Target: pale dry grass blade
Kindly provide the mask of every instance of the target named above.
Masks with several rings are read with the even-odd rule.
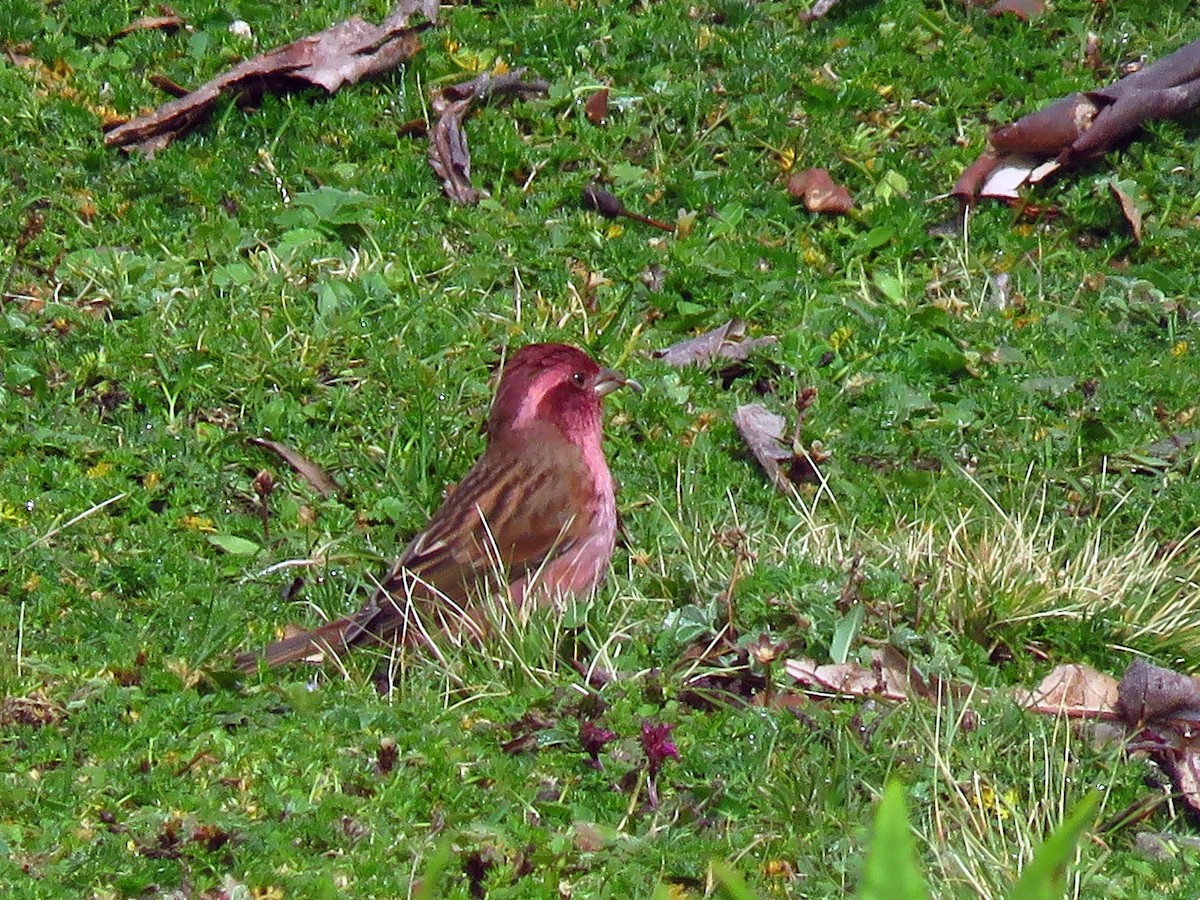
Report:
[[[970,707],[987,716],[988,705],[981,706],[979,695],[958,700],[943,700],[934,706],[912,707],[914,751],[928,758],[935,782],[923,814],[914,817],[914,825],[931,861],[930,880],[945,897],[972,896],[988,900],[1005,898],[1020,870],[1029,863],[1042,840],[1068,817],[1087,789],[1088,780],[1078,778],[1078,738],[1071,723],[1062,718],[1047,723],[1049,730],[1032,728],[1009,735],[1009,746],[1002,753],[965,737],[962,713]],[[1071,896],[1077,897],[1086,874],[1102,867],[1107,852],[1099,845],[1080,845],[1075,852]],[[1019,720],[1000,727],[1022,729]]]
[[[1144,649],[1192,655],[1200,652],[1200,528],[1165,546],[1153,532],[1150,512],[1146,513],[1132,536],[1117,538],[1109,520],[1066,520],[1049,512],[1045,488],[1040,488],[1023,509],[1010,513],[977,485],[991,511],[965,510],[952,520],[902,524],[892,536],[876,539],[874,555],[913,579],[925,580],[924,594],[936,607],[934,614],[971,631],[977,639],[995,629],[1039,619],[1102,620],[1117,642],[1135,643]]]

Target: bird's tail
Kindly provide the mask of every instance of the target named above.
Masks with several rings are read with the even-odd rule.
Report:
[[[256,670],[260,660],[272,668],[303,660],[315,655],[327,655],[339,653],[365,635],[355,617],[345,617],[268,645],[264,650],[239,654],[234,660],[234,667],[240,672],[252,672]]]
[[[362,611],[273,643],[261,651],[243,653],[234,658],[234,669],[247,673],[255,671],[260,661],[273,668],[313,658],[317,661],[336,655],[349,648],[374,641],[399,647],[419,646],[434,648],[434,636],[438,633],[476,643],[492,630],[484,608],[473,604],[462,605],[442,596],[443,603],[422,608],[411,597],[405,602],[383,589]]]

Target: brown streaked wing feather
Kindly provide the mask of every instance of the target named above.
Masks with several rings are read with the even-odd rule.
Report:
[[[533,423],[514,437],[496,439],[430,520],[428,527],[413,540],[381,584],[382,589],[357,619],[363,628],[381,637],[400,626],[403,618],[389,598],[387,592],[403,590],[405,570],[454,602],[464,602],[470,593],[497,579],[496,549],[505,562],[503,577],[509,583],[539,568],[552,556],[564,552],[586,535],[590,524],[579,512],[579,498],[590,496],[592,481],[578,448],[551,426]]]

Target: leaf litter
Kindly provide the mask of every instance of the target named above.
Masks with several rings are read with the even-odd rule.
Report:
[[[800,484],[820,484],[823,480],[819,466],[830,458],[821,443],[814,441],[806,450],[800,439],[800,429],[808,409],[816,401],[816,388],[805,388],[799,394],[796,401],[797,416],[790,447],[783,443],[786,426],[786,418],[757,403],[738,406],[733,415],[733,421],[744,442],[771,482],[781,493],[792,494]]]
[[[989,146],[961,175],[950,193],[966,205],[982,197],[1016,199],[1018,188],[1027,183],[1038,184],[1060,170],[1101,155],[1127,141],[1144,124],[1152,120],[1180,118],[1200,105],[1200,40],[1194,41],[1161,59],[1099,89],[1074,92],[989,134]]]
[[[149,114],[132,119],[109,130],[105,136],[105,146],[118,147],[150,157],[203,121],[221,95],[255,97],[267,92],[281,93],[316,86],[333,95],[343,86],[390,71],[413,57],[421,49],[419,34],[436,23],[439,0],[400,0],[380,25],[374,25],[357,16],[240,63],[187,94],[170,101]],[[419,12],[425,20],[410,26],[409,20]]]
[[[873,698],[898,703],[916,699],[939,702],[952,698],[981,705],[1004,697],[1030,713],[1113,723],[1124,728],[1127,752],[1149,755],[1167,775],[1193,815],[1200,815],[1200,679],[1135,659],[1120,681],[1085,664],[1064,664],[1053,668],[1036,688],[994,692],[975,686],[924,676],[895,648],[887,646],[873,651],[870,666],[854,662],[821,665],[808,658],[786,660],[784,670],[809,696],[869,699]]]
[[[249,443],[274,453],[285,462],[305,480],[321,497],[326,499],[341,493],[341,487],[324,469],[297,451],[279,442],[270,439],[254,437],[249,439]],[[261,494],[270,492],[262,490],[256,483],[256,490]]]
[[[484,73],[471,80],[446,87],[434,94],[431,105],[437,117],[430,131],[428,158],[431,167],[442,182],[444,192],[450,200],[463,205],[475,205],[482,195],[472,184],[470,172],[471,160],[464,124],[465,119],[474,104],[495,95],[526,97],[543,94],[548,90],[549,83],[541,80],[523,81],[522,77],[526,71],[522,68],[500,74]]]
[[[835,215],[845,215],[853,209],[854,202],[847,188],[834,182],[827,169],[811,168],[790,175],[787,181],[787,192],[795,199],[802,200],[807,210],[811,212]]]
[[[754,350],[778,344],[778,337],[771,335],[754,338],[745,337],[746,323],[739,319],[732,319],[717,328],[652,352],[652,357],[674,367],[693,365],[706,365],[716,359],[734,361],[745,361]]]

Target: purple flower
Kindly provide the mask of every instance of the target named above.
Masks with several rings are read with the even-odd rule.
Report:
[[[657,777],[664,761],[669,758],[680,759],[677,747],[669,737],[675,726],[671,723],[654,723],[644,719],[641,728],[641,743],[647,758],[648,766],[647,791],[649,804],[653,808],[658,806]]]
[[[617,737],[614,732],[597,725],[590,721],[582,721],[580,725],[579,740],[584,751],[590,758],[590,765],[599,770],[603,770],[603,765],[599,758],[599,754],[607,743],[612,741]]]

